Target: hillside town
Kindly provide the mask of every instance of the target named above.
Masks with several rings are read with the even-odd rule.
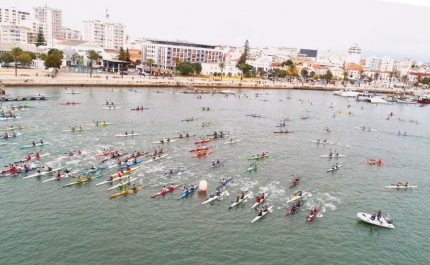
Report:
[[[184,75],[192,74],[217,80],[225,77],[256,78],[267,79],[273,82],[307,82],[312,81],[339,84],[346,82],[353,87],[363,85],[384,88],[416,87],[427,88],[430,82],[430,64],[416,61],[412,58],[404,58],[397,60],[388,56],[379,57],[375,56],[363,57],[360,46],[354,43],[342,51],[324,51],[299,47],[254,47],[246,41],[245,46],[215,45],[200,44],[182,40],[171,41],[146,38],[131,38],[131,32],[126,32],[126,25],[110,20],[108,10],[104,21],[90,19],[82,21],[85,31],[81,32],[63,25],[63,11],[46,5],[33,8],[33,14],[3,4],[0,8],[0,68],[16,67],[21,68],[47,69],[52,72],[56,68],[72,73],[90,73],[101,74],[107,72],[125,75],[132,72],[145,76],[173,76],[179,72]],[[46,63],[48,56],[53,50],[58,51],[62,57],[57,66]],[[11,51],[16,47],[30,56],[12,56]],[[187,63],[186,67],[180,67],[182,63]],[[246,58],[240,58],[245,52]],[[89,56],[90,50],[93,56]]]

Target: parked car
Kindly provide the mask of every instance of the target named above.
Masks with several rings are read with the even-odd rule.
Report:
[[[128,75],[128,72],[122,71],[119,73],[123,75]]]

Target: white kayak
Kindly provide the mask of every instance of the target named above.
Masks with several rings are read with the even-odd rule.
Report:
[[[321,144],[333,144],[333,142],[328,142],[320,141],[312,140],[308,140],[311,142]]]
[[[14,163],[20,163],[29,161],[39,159],[45,157],[49,155],[49,153],[45,153],[47,154],[38,155],[40,156],[37,158],[34,156],[31,157],[31,159],[23,159],[18,161],[14,161]]]
[[[354,128],[359,130],[366,131],[370,131],[375,132],[379,130],[374,129],[370,129],[366,128],[364,129],[361,127],[356,127]]]
[[[120,134],[114,135],[117,137],[121,137],[136,136],[141,134],[139,133],[132,133],[128,134]]]
[[[399,186],[393,185],[395,186],[385,186],[386,189],[407,189],[412,188],[410,189],[415,188],[418,186],[405,186],[401,185],[403,186]]]
[[[324,158],[335,158],[340,157],[344,157],[347,155],[333,155],[331,156],[327,155],[323,155],[319,157]]]
[[[24,177],[22,178],[25,179],[31,178],[35,177],[42,176],[52,173],[56,173],[57,171],[62,169],[66,167],[60,167],[58,168],[54,168],[50,171],[46,171],[39,173],[38,173]]]
[[[266,200],[266,197],[267,198],[269,193],[267,193],[266,192],[265,197],[264,199],[257,203],[256,201],[253,206],[250,208],[252,209],[259,205],[261,203],[265,200]]]
[[[159,160],[160,159],[167,156],[169,154],[165,154],[159,157],[156,157],[156,158],[146,161],[143,163],[147,163]]]
[[[294,201],[302,199],[308,192],[302,192],[302,195],[300,196],[292,196],[294,197],[286,202],[287,204]]]
[[[209,203],[222,197],[227,193],[227,190],[224,191],[220,193],[222,194],[219,196],[215,196],[211,198],[206,199],[205,201],[201,203],[202,205],[208,203]]]
[[[96,184],[96,186],[97,186],[109,183],[113,183],[114,181],[118,181],[122,179],[124,180],[127,178],[123,176],[124,177],[119,177],[113,178],[112,182],[111,180],[104,181]]]
[[[114,110],[122,108],[120,107],[113,106],[111,107],[105,107],[101,109],[103,110]]]
[[[163,139],[159,141],[153,142],[154,144],[158,144],[167,143],[173,142],[177,141],[174,139],[170,139],[170,140],[163,138],[165,139]]]
[[[339,169],[342,165],[338,165],[333,168],[328,169],[327,172],[331,172]]]
[[[249,197],[249,194],[245,194],[244,198],[243,199],[239,199],[239,200],[238,202],[234,202],[230,205],[229,209],[230,209],[239,204],[243,202],[244,200],[245,202],[245,199]]]
[[[371,224],[383,227],[395,229],[394,228],[393,224],[389,223],[382,217],[378,220],[376,217],[375,220],[371,220],[371,216],[373,215],[369,214],[360,212],[358,213],[357,214],[358,219],[359,218],[363,221]]]
[[[268,213],[269,213],[274,206],[273,205],[269,207],[268,206],[268,211],[265,212],[263,211],[261,216],[258,216],[254,218],[251,222],[252,223],[253,223],[263,217]]]
[[[128,181],[129,180],[127,180],[122,183],[117,183],[119,184],[115,185],[108,189],[108,191],[109,191],[116,188],[123,186],[125,186],[131,184],[131,182],[135,181],[139,178],[133,178]]]
[[[78,173],[80,171],[72,171],[74,172],[67,173],[60,176],[61,177],[56,177],[56,176],[52,178],[46,180],[41,183],[44,183],[55,180],[59,180],[64,178],[68,178],[68,177],[73,175],[74,174]]]
[[[233,144],[234,143],[242,141],[240,140],[236,140],[234,141],[230,141],[223,144]]]

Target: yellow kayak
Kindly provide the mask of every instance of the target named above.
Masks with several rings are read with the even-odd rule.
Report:
[[[131,173],[130,172],[135,170],[140,167],[133,167],[131,168],[129,169],[131,170],[125,170],[124,169],[123,174]],[[111,176],[114,177],[118,176],[118,173],[116,173]]]
[[[20,130],[26,128],[23,126],[19,126],[21,127],[10,127],[6,129],[9,130],[14,130],[19,129]]]
[[[118,193],[114,194],[109,197],[110,199],[118,197],[118,196],[127,195],[127,194],[136,192],[142,189],[147,187],[149,185],[145,185],[141,186],[138,186],[136,190],[130,189],[125,189],[122,191]]]

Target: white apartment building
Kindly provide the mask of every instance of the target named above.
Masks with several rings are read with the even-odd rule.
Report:
[[[17,10],[15,7],[10,7],[6,5],[0,5],[0,22],[10,22],[16,24],[20,24],[21,21],[30,19],[30,14],[27,12]]]
[[[375,70],[375,71],[380,69],[380,59],[375,56],[371,56],[366,58],[366,62],[365,67],[370,69],[371,70]]]
[[[333,66],[339,67],[343,67],[345,63],[347,55],[345,54],[338,53],[334,53],[330,51],[326,52],[326,53],[318,55],[317,60],[316,58],[316,63],[322,65],[330,66],[335,67]]]
[[[247,60],[246,63],[252,66],[257,69],[259,68],[263,68],[266,71],[268,71],[271,64],[273,60],[273,56],[269,55],[263,55],[258,58]]]
[[[46,5],[41,7],[34,7],[35,15],[35,19],[41,22],[46,23],[47,31],[45,36],[44,36],[48,46],[53,46],[53,38],[63,38],[62,29],[62,10],[58,9],[51,8]]]
[[[348,54],[346,58],[346,63],[352,63],[359,64],[361,59],[361,48],[359,48],[358,44],[354,43],[353,46],[350,47],[348,51]]]
[[[394,59],[389,58],[391,57],[384,56],[384,57],[380,59],[380,71],[385,72],[389,72],[393,71],[394,67]]]
[[[30,35],[31,37],[31,28],[30,28],[23,26],[14,24],[16,23],[10,22],[0,22],[0,42],[3,43],[25,44],[29,43],[28,42],[27,40]]]
[[[62,30],[63,38],[67,40],[82,40],[82,36],[80,32],[81,31],[71,29],[69,28],[63,27]]]
[[[411,58],[404,58],[400,60],[399,63],[398,67],[400,68],[404,68],[409,69],[412,67],[413,61]]]
[[[125,26],[119,23],[105,22],[98,20],[86,20],[88,21],[83,21],[85,25],[85,32],[83,38],[84,40],[94,42],[96,43],[105,49],[113,49],[118,50],[125,45],[125,37],[124,30]]]
[[[142,44],[142,59],[144,63],[149,59],[154,59],[154,67],[160,67],[166,69],[174,69],[175,65],[175,58],[182,62],[201,63],[218,63],[223,61],[223,52],[215,47],[217,46],[199,44],[184,42],[165,41],[148,39],[138,40],[135,42]]]

